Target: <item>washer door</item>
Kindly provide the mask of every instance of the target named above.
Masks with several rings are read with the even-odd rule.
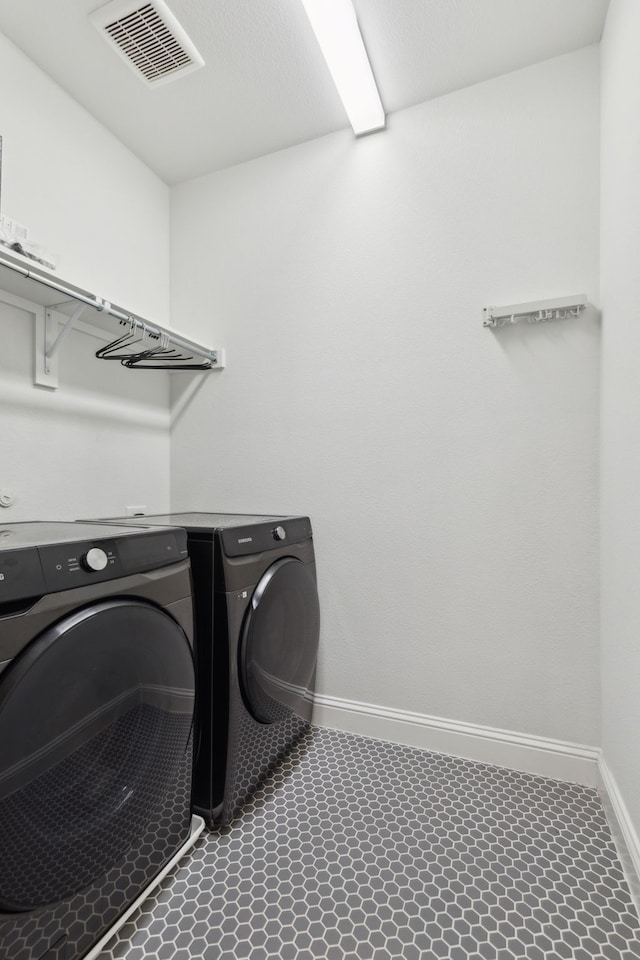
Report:
[[[64,900],[101,878],[145,835],[150,824],[171,815],[171,793],[190,738],[194,699],[194,673],[191,647],[181,627],[164,611],[144,601],[114,600],[101,602],[66,617],[37,637],[0,677],[0,912],[20,912]]]
[[[312,569],[296,558],[286,557],[277,561],[265,572],[254,591],[245,621],[240,647],[240,671],[241,687],[247,707],[255,719],[263,723],[271,723],[302,712],[302,703],[309,694],[314,677],[319,637],[319,602]]]

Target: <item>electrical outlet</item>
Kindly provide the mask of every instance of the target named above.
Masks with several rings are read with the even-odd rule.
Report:
[[[128,517],[132,517],[141,516],[145,514],[147,508],[146,505],[139,505],[135,506],[125,506],[125,515]]]

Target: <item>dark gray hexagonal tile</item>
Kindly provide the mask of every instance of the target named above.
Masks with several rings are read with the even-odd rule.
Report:
[[[640,960],[639,924],[599,799],[592,789],[335,731],[311,729],[260,785],[235,821],[222,831],[201,838],[191,856],[125,926],[99,960],[146,960],[155,956],[173,960],[231,960],[514,960]]]

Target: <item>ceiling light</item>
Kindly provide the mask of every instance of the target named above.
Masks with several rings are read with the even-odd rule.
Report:
[[[301,0],[304,6],[356,136],[385,128],[385,115],[358,25],[356,15],[351,0]]]

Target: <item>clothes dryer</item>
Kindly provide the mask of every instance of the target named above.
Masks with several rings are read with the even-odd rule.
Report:
[[[186,530],[194,584],[197,677],[196,736],[193,787],[193,809],[211,826],[221,826],[233,819],[267,773],[309,726],[312,711],[320,620],[312,530],[309,517],[191,512],[139,517],[126,522],[180,526]]]
[[[191,838],[190,789],[195,682],[192,649],[193,622],[190,571],[185,535],[182,530],[107,525],[35,522],[0,525],[0,956],[18,960],[75,960],[87,953]]]

